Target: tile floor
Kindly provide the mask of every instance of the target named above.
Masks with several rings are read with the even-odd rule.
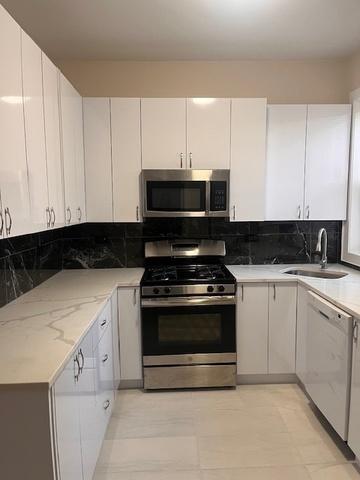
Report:
[[[360,479],[360,475],[352,464],[348,449],[341,447],[324,428],[323,423],[313,412],[304,394],[297,385],[264,385],[260,386],[238,386],[236,390],[212,390],[145,393],[139,390],[119,391],[116,403],[99,460],[94,480],[345,480]]]

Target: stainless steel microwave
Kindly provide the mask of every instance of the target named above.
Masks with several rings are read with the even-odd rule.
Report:
[[[207,216],[218,217],[229,217],[229,186],[230,170],[142,170],[142,185],[143,217],[203,217]]]

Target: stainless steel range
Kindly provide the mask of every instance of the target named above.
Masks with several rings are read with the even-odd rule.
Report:
[[[145,254],[147,265],[141,284],[142,340],[144,379],[144,389],[157,389],[236,386],[236,280],[225,266],[220,263],[220,259],[225,255],[225,245],[223,241],[200,240],[185,240],[167,241],[148,242],[145,247]]]

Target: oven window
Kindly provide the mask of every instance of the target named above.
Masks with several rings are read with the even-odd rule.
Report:
[[[192,211],[196,212],[205,210],[206,196],[206,182],[202,181],[147,181],[147,209],[150,211],[164,211],[173,212]]]
[[[160,345],[188,345],[221,344],[221,314],[212,314],[174,315],[159,315],[158,320],[158,336]]]

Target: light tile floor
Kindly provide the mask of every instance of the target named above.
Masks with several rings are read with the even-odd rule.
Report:
[[[302,391],[295,385],[263,385],[259,386],[239,386],[233,390],[210,390],[144,393],[140,390],[128,390],[119,392],[95,474],[95,480],[347,480],[360,479],[360,475],[352,464],[348,449],[342,447],[325,428],[325,423],[315,415]]]

